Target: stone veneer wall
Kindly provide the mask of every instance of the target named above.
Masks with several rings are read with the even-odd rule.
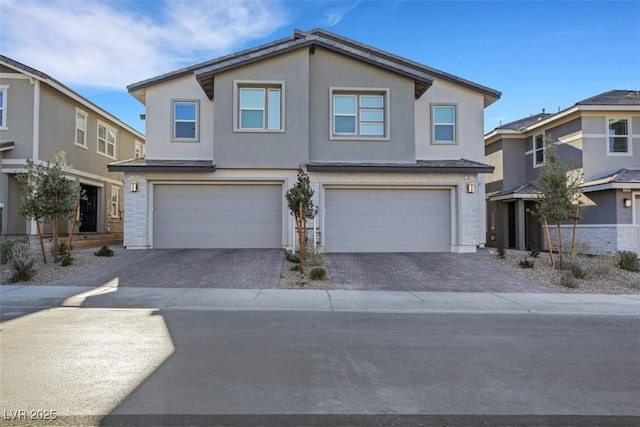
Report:
[[[145,175],[133,175],[125,177],[125,185],[124,189],[125,193],[125,213],[123,245],[129,249],[145,249],[150,247],[149,230],[149,226],[151,210],[149,209],[150,197],[149,192],[150,188]],[[132,181],[137,182],[138,192],[131,192],[131,187],[130,185]]]
[[[638,245],[638,225],[626,224],[617,225],[611,224],[609,225],[578,225],[576,240],[579,245],[583,246],[581,249],[592,255],[601,254],[612,254],[622,250],[638,252],[640,256],[640,249]],[[563,248],[570,248],[573,230],[572,225],[562,225],[561,230],[562,234]],[[557,248],[557,232],[555,227],[551,227],[550,230],[551,239],[553,248]],[[546,238],[543,245],[547,250]]]

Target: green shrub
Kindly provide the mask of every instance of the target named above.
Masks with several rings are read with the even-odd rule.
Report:
[[[108,246],[102,246],[95,254],[96,256],[109,257],[113,256],[113,250],[109,249]]]
[[[541,250],[540,249],[536,247],[537,248],[532,248],[529,254],[531,257],[536,258],[538,257],[541,252]]]
[[[67,247],[68,243],[67,241],[60,241],[58,245],[58,254],[56,255],[60,256],[65,255],[67,251]],[[74,248],[73,244],[72,246],[71,244],[71,250],[75,249]]]
[[[506,256],[506,250],[503,242],[498,242],[497,245],[497,255],[499,258],[504,259]]]
[[[560,281],[560,285],[566,287],[573,289],[577,289],[579,285],[577,279],[571,274],[565,273],[561,275]]]
[[[616,264],[618,268],[628,271],[632,272],[636,272],[640,271],[640,266],[638,261],[638,257],[636,253],[631,251],[619,251],[617,254],[617,262]]]
[[[524,258],[519,261],[519,266],[522,268],[533,268],[534,266],[534,261],[529,259],[525,256]]]
[[[8,239],[0,241],[0,264],[7,264],[9,261],[9,256],[11,253],[13,247],[17,242],[26,241],[25,239]]]
[[[327,273],[325,269],[321,267],[315,267],[310,270],[309,277],[312,280],[323,280],[327,278]]]
[[[65,254],[60,257],[59,262],[61,266],[68,266],[72,264],[73,263],[73,259],[70,255],[66,254]]]
[[[299,263],[300,261],[299,257],[296,255],[288,251],[285,251],[285,258],[290,262],[295,263]]]
[[[313,267],[322,266],[324,263],[324,257],[322,253],[313,253],[313,251],[310,251],[305,254],[305,266],[309,266]]]
[[[589,259],[589,265],[588,269],[590,274],[605,277],[611,274],[613,269],[616,267],[616,261],[615,257],[608,255],[599,255]]]
[[[299,265],[295,265],[291,267],[288,269],[291,271],[298,271],[300,270],[300,266]]]
[[[32,256],[30,244],[27,240],[21,240],[14,243],[8,256],[8,262],[12,271],[12,275],[9,280],[13,283],[17,282],[28,281],[32,278],[35,273],[34,264],[34,260]]]
[[[566,266],[571,272],[575,278],[579,279],[583,279],[587,276],[588,272],[587,266],[579,259],[575,258],[567,260]]]

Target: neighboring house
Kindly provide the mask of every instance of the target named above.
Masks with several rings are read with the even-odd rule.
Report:
[[[496,168],[487,178],[486,188],[488,199],[488,245],[495,245],[501,242],[507,247],[521,249],[546,248],[540,223],[533,212],[539,192],[534,183],[545,161],[545,137],[558,145],[558,155],[561,160],[573,159],[584,174],[583,194],[586,204],[578,228],[577,240],[591,253],[611,253],[622,250],[640,251],[640,92],[633,90],[613,90],[579,102],[569,108],[554,114],[542,113],[498,127],[485,136],[485,161]],[[572,225],[564,225],[562,234],[565,242],[569,241],[572,231]],[[554,247],[557,233],[552,233]]]
[[[125,247],[130,248],[282,248],[294,245],[294,222],[286,206],[285,193],[296,181],[296,169],[301,165],[309,174],[319,208],[316,220],[320,245],[328,252],[425,251],[472,252],[485,241],[484,174],[493,170],[483,162],[483,109],[498,99],[500,92],[322,30],[294,31],[294,36],[130,85],[129,92],[146,106],[147,158],[110,164],[110,171],[125,172]]]
[[[111,162],[143,155],[145,139],[143,135],[46,74],[9,58],[0,55],[0,235],[36,235],[35,224],[18,214],[23,189],[16,179],[16,174],[25,172],[25,163],[28,158],[42,164],[53,160],[57,153],[64,151],[70,169],[68,175],[69,179],[77,180],[85,191],[87,200],[81,201],[77,233],[117,233],[123,230],[123,173],[108,172],[107,165]],[[65,222],[61,224],[61,233],[69,233],[71,224]],[[52,224],[44,226],[44,233],[52,232]]]

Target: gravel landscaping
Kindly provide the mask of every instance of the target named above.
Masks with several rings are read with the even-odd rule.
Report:
[[[316,255],[308,255],[305,264],[304,275],[301,275],[297,268],[300,264],[289,261],[285,256],[280,279],[279,289],[308,289],[331,290],[336,289],[332,281],[325,263],[323,254]],[[311,270],[315,267],[323,268],[327,271],[325,280],[313,280],[309,277]]]
[[[640,273],[621,270],[615,265],[616,261],[615,256],[600,256],[594,257],[580,256],[575,259],[584,269],[586,276],[582,279],[573,280],[577,287],[573,288],[562,285],[560,280],[564,274],[573,278],[572,271],[568,269],[560,271],[551,267],[548,253],[540,253],[537,258],[531,257],[527,251],[506,250],[506,255],[504,259],[498,258],[496,249],[486,249],[488,256],[492,262],[520,276],[558,292],[565,293],[629,294],[640,294]],[[534,263],[533,268],[522,268],[519,264],[525,257]],[[565,256],[564,263],[566,268],[569,268],[570,260]]]

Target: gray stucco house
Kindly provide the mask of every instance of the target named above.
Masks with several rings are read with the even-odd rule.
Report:
[[[68,177],[79,182],[86,194],[86,200],[81,201],[76,233],[96,234],[103,233],[121,233],[123,229],[123,172],[108,172],[107,165],[111,162],[143,155],[145,139],[142,134],[45,73],[0,54],[0,235],[36,235],[35,223],[19,215],[18,211],[23,191],[15,175],[24,172],[27,158],[41,164],[54,160],[54,156],[62,150],[66,153],[67,163],[71,166]],[[70,232],[71,222],[61,224],[61,233]],[[51,232],[52,226],[48,225],[44,227],[45,234]]]
[[[287,209],[284,192],[296,182],[296,169],[301,165],[309,174],[319,210],[315,223],[319,244],[328,252],[425,251],[472,252],[485,241],[484,174],[493,170],[483,162],[483,109],[500,98],[500,92],[323,30],[296,31],[289,37],[130,85],[129,92],[146,106],[147,158],[111,163],[109,170],[125,173],[125,247],[130,248],[287,248],[294,242],[294,222]]]
[[[500,126],[485,135],[485,161],[496,169],[487,176],[486,186],[488,205],[487,243],[492,246],[502,241],[506,247],[521,249],[546,248],[540,223],[532,213],[538,193],[534,183],[545,161],[544,136],[558,144],[558,156],[563,160],[574,159],[584,175],[583,192],[585,196],[586,206],[579,224],[577,239],[592,253],[613,253],[621,250],[640,251],[640,90],[611,90],[576,103],[571,107],[553,114],[541,113]],[[563,230],[563,239],[569,239],[573,227],[567,225]]]

